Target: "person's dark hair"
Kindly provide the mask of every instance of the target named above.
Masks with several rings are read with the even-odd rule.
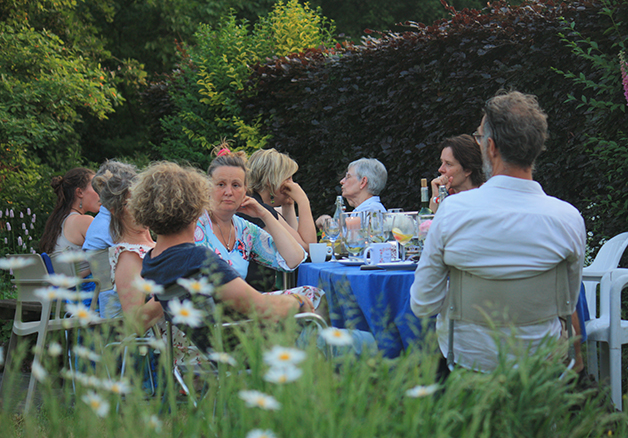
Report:
[[[451,137],[444,140],[439,146],[441,151],[447,147],[451,148],[454,157],[460,164],[465,171],[471,171],[470,178],[474,187],[479,187],[485,182],[485,178],[483,170],[483,166],[481,149],[472,136],[465,134],[459,136]]]
[[[57,197],[57,202],[45,225],[44,231],[40,241],[40,252],[52,253],[55,248],[57,240],[62,231],[62,224],[64,220],[69,214],[75,199],[76,189],[79,188],[85,190],[94,174],[92,170],[80,167],[71,169],[62,176],[55,176],[50,183]]]
[[[114,160],[108,160],[102,164],[92,181],[92,186],[99,195],[101,203],[110,212],[111,216],[110,227],[109,232],[114,242],[118,242],[123,233],[123,224],[122,220],[130,186],[133,180],[137,175],[137,169],[134,165],[124,163]]]
[[[512,164],[522,168],[528,168],[532,167],[536,158],[544,149],[544,143],[548,137],[547,130],[547,116],[538,104],[536,96],[524,94],[516,91],[506,92],[502,90],[488,101],[484,109],[484,114],[486,118],[484,126],[484,138],[492,138],[505,163]]]
[[[215,170],[220,167],[226,166],[229,167],[239,167],[244,171],[245,177],[244,183],[247,187],[248,179],[247,157],[245,152],[239,151],[234,152],[230,150],[227,143],[223,142],[213,150],[216,156],[210,164],[207,172],[211,179]]]

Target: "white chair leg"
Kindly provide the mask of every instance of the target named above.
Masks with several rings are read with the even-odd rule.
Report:
[[[599,346],[599,382],[605,382],[605,384],[609,384],[610,376],[610,366],[609,347],[607,342],[601,342]]]
[[[38,333],[34,356],[33,362],[33,366],[36,364],[40,365],[40,358],[44,345],[46,337],[47,332],[46,328],[42,328]],[[25,403],[24,412],[26,415],[30,409],[35,390],[36,383],[37,379],[35,378],[34,373],[31,372],[30,380]]]
[[[622,392],[621,369],[621,348],[610,348],[610,375],[611,393],[611,397],[616,408],[621,411],[622,409]]]
[[[588,340],[586,341],[587,349],[587,365],[588,373],[594,376],[596,380],[599,380],[598,357],[597,342]]]

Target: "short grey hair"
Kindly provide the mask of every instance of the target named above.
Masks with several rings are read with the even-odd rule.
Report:
[[[138,170],[135,165],[123,163],[115,160],[108,160],[102,164],[92,181],[92,185],[94,189],[100,196],[101,204],[111,213],[110,232],[113,241],[117,242],[123,234],[122,219],[131,184],[138,174]]]
[[[484,136],[493,138],[496,147],[499,151],[504,162],[523,168],[531,168],[538,156],[544,149],[544,144],[548,137],[547,115],[539,106],[536,96],[524,94],[516,91],[507,92],[501,91],[487,102],[484,111],[485,116],[484,131]]]
[[[361,159],[354,161],[349,164],[348,169],[354,169],[359,179],[366,176],[367,178],[367,191],[373,195],[378,196],[385,187],[387,180],[387,171],[384,165],[379,160],[371,158],[361,158]]]

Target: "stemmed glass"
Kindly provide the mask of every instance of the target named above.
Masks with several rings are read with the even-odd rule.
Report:
[[[373,211],[368,213],[368,232],[371,243],[378,243],[386,241],[387,233],[391,230],[386,230],[385,223],[385,213]]]
[[[419,244],[420,250],[422,251],[424,247],[424,243],[432,221],[434,217],[434,214],[426,214],[424,215],[419,215],[418,220],[418,233],[417,233]]]
[[[406,261],[406,254],[405,247],[412,239],[414,237],[417,230],[416,213],[396,213],[393,218],[393,223],[392,232],[393,236],[399,243],[402,249],[401,252],[401,260]]]
[[[367,216],[365,212],[354,212],[350,213],[342,213],[341,218],[341,222],[342,234],[345,246],[351,258],[355,259],[360,254],[367,244],[368,237],[367,228]]]
[[[331,262],[336,262],[337,260],[335,256],[335,243],[338,238],[340,234],[340,226],[339,219],[333,218],[327,218],[324,223],[324,231],[326,236],[331,243],[332,249],[332,253]]]

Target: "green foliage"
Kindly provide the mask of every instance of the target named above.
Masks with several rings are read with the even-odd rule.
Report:
[[[536,353],[523,355],[516,368],[511,361],[502,363],[494,373],[485,374],[456,369],[437,394],[413,397],[406,392],[414,387],[434,385],[434,373],[440,353],[435,353],[432,336],[420,348],[394,360],[349,354],[327,361],[313,343],[302,347],[306,357],[297,366],[302,374],[295,380],[281,384],[272,382],[266,377],[270,367],[263,357],[273,346],[293,347],[298,330],[293,321],[283,323],[266,325],[262,330],[257,322],[235,328],[236,347],[229,351],[233,363],[218,362],[213,369],[184,375],[189,388],[202,387],[203,397],[194,408],[190,398],[177,397],[179,387],[174,382],[166,354],[158,354],[159,385],[156,396],[148,397],[142,387],[143,369],[132,364],[142,359],[138,346],[129,340],[102,350],[92,346],[105,345],[111,339],[124,337],[124,331],[112,329],[82,331],[83,344],[98,360],[92,363],[85,357],[77,357],[75,370],[68,370],[66,363],[51,356],[51,342],[47,342],[42,353],[43,382],[38,384],[43,400],[42,406],[17,420],[10,410],[25,395],[5,373],[5,384],[9,387],[0,416],[0,425],[6,436],[39,437],[43,431],[50,437],[80,436],[120,438],[190,436],[246,437],[253,429],[271,430],[277,437],[329,437],[358,438],[376,436],[399,437],[415,436],[446,437],[547,437],[564,438],[626,436],[626,413],[609,412],[601,394],[575,391],[571,373],[564,381],[557,378],[566,369],[552,352],[554,345],[546,345]],[[270,396],[280,404],[278,410],[264,409],[264,405],[249,407],[239,392],[252,390]],[[123,394],[108,390],[105,384],[119,381],[116,360],[126,347],[128,359]],[[221,330],[214,330],[213,345],[219,346],[225,335]],[[56,378],[59,374],[65,377],[65,387],[60,387]],[[91,404],[85,397],[93,393]],[[105,403],[110,409],[99,410]]]
[[[78,53],[67,47],[57,36],[46,31],[39,31],[26,27],[15,27],[0,22],[0,45],[3,49],[0,54],[0,141],[11,146],[17,145],[24,146],[31,155],[60,168],[70,156],[74,158],[80,153],[74,127],[81,119],[79,111],[90,112],[101,119],[113,110],[113,104],[120,101],[115,89],[106,79],[106,73],[101,69],[85,61]]]
[[[195,36],[196,44],[186,49],[181,49],[180,71],[174,73],[166,83],[170,93],[172,106],[165,109],[166,115],[160,120],[165,133],[156,148],[161,157],[174,160],[186,160],[206,168],[211,160],[210,155],[212,147],[224,138],[233,138],[236,142],[236,148],[251,152],[265,146],[268,136],[259,133],[260,118],[253,118],[245,121],[241,116],[242,110],[240,99],[250,76],[252,66],[268,58],[301,51],[324,44],[332,44],[333,26],[317,12],[295,0],[291,0],[286,4],[279,2],[271,13],[252,26],[245,20],[238,20],[233,11],[216,26],[202,25]],[[154,92],[162,93],[160,87],[153,87]],[[146,96],[155,102],[160,100]],[[255,94],[250,89],[247,94]]]
[[[273,136],[268,145],[288,154],[299,163],[300,169],[295,178],[309,195],[315,215],[330,214],[335,198],[340,192],[339,181],[349,162],[361,157],[374,157],[383,162],[388,169],[388,184],[381,197],[385,206],[416,210],[420,199],[419,178],[433,179],[437,174],[440,142],[447,137],[474,132],[480,124],[484,102],[502,88],[535,94],[548,116],[550,135],[546,150],[538,159],[534,175],[548,194],[567,200],[582,212],[589,230],[593,230],[598,219],[605,224],[607,237],[625,231],[625,214],[612,217],[600,216],[594,207],[609,196],[608,181],[600,178],[608,165],[587,147],[587,136],[600,131],[588,121],[587,109],[564,103],[568,95],[584,89],[552,71],[552,67],[583,72],[587,78],[596,77],[596,69],[588,65],[561,42],[558,33],[562,31],[561,17],[584,25],[586,37],[596,40],[602,49],[612,46],[614,40],[605,32],[608,26],[598,20],[599,4],[560,3],[545,1],[513,6],[499,1],[483,12],[469,10],[457,12],[449,21],[427,26],[417,25],[414,31],[366,39],[364,45],[339,48],[336,55],[310,53],[273,61],[256,67],[251,82],[256,84],[256,96],[248,98],[243,94],[247,117],[265,120],[263,134]],[[612,186],[621,193],[628,188],[628,175],[618,166]],[[601,116],[599,123],[616,124],[608,132],[616,132],[626,121],[614,115],[610,121]],[[626,13],[628,4],[622,1],[618,8]],[[622,97],[619,93],[614,101],[619,103]],[[616,135],[607,140],[619,141]]]
[[[613,0],[603,0],[597,14],[597,19],[605,26],[603,37],[586,35],[589,26],[576,20],[563,20],[565,30],[560,35],[562,40],[578,58],[586,63],[582,69],[558,70],[557,72],[581,87],[567,96],[566,104],[574,105],[587,111],[587,145],[592,155],[598,159],[602,164],[600,177],[597,184],[601,191],[600,195],[588,198],[591,213],[596,219],[592,230],[597,241],[611,237],[618,232],[626,229],[625,219],[628,214],[628,190],[625,170],[628,165],[628,137],[625,130],[625,126],[628,119],[622,85],[622,78],[618,58],[626,49],[625,23],[628,18],[628,11],[624,2]]]

